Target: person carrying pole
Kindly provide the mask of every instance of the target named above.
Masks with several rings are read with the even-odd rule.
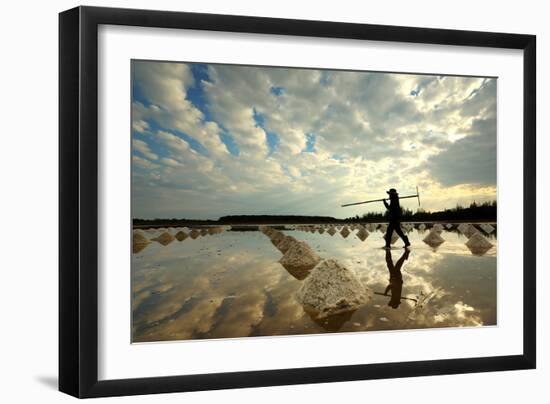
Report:
[[[385,241],[385,249],[391,249],[391,238],[394,230],[403,241],[405,245],[404,248],[408,248],[410,244],[408,237],[404,234],[401,228],[401,210],[399,202],[399,196],[396,189],[392,188],[388,191],[386,191],[389,196],[390,204],[383,198],[383,202],[388,212],[389,222],[388,227],[386,233],[384,237]]]

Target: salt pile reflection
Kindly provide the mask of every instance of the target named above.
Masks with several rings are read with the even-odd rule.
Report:
[[[308,313],[296,298],[297,292],[310,272],[284,268],[278,261],[284,256],[261,231],[199,232],[203,229],[176,229],[196,236],[164,245],[154,241],[132,256],[132,274],[133,342],[300,334],[491,325],[496,325],[496,231],[485,235],[493,246],[482,255],[474,255],[466,245],[468,238],[454,228],[444,227],[439,234],[446,240],[436,250],[422,242],[424,236],[418,226],[407,231],[413,247],[408,253],[396,245],[389,252],[379,248],[384,244],[382,231],[372,231],[364,242],[356,235],[362,228],[350,229],[349,237],[331,237],[329,231],[322,233],[305,230],[284,230],[284,234],[306,243],[323,259],[334,259],[353,271],[363,283],[374,292],[370,300],[353,311],[318,319]],[[151,239],[168,230],[145,233]]]

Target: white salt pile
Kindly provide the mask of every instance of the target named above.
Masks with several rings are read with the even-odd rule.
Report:
[[[347,238],[349,236],[350,232],[348,228],[346,227],[348,226],[344,226],[340,233],[343,236],[341,237]]]
[[[264,234],[268,236],[269,237],[275,233],[276,231],[274,229],[270,228],[266,228]]]
[[[185,240],[188,236],[185,232],[181,231],[180,231],[175,234],[175,238],[179,241],[181,241]]]
[[[329,235],[333,236],[336,232],[335,228],[333,227],[332,227],[327,231]]]
[[[172,234],[166,231],[157,237],[152,240],[154,240],[165,246],[171,243],[175,238]]]
[[[441,233],[444,229],[444,228],[441,224],[437,223],[433,225],[432,230],[433,231],[438,231],[436,232]]]
[[[443,243],[445,241],[440,235],[437,231],[433,230],[422,240],[431,247],[437,247]]]
[[[480,226],[483,231],[488,234],[492,233],[495,229],[493,226],[487,223],[484,223],[480,225]]]
[[[137,234],[141,234],[139,235],[144,236],[144,232],[140,229],[134,229],[133,232],[134,237]]]
[[[469,239],[465,244],[470,250],[473,254],[478,255],[482,255],[486,253],[493,245],[484,237],[479,232],[475,232]]]
[[[463,223],[459,225],[457,229],[468,238],[473,237],[471,236],[479,232],[478,231],[473,225],[472,225],[464,223]]]
[[[422,231],[426,229],[426,228],[425,224],[422,223],[418,225],[418,229]]]
[[[270,237],[271,240],[274,245],[277,246],[278,244],[285,236],[284,234],[278,231],[275,231]]]
[[[141,232],[134,232],[133,237],[133,253],[137,253],[143,250],[150,242],[150,240],[145,237]]]
[[[204,236],[209,233],[208,232],[207,230],[203,228],[203,229],[200,230],[200,235],[202,236]]]
[[[319,234],[323,234],[325,231],[324,227],[322,227],[318,230]]]
[[[304,307],[308,311],[317,318],[321,318],[336,314],[354,310],[369,300],[371,295],[369,291],[352,271],[339,264],[335,259],[327,259],[318,263],[307,278],[303,282],[296,295],[298,300]]]
[[[192,229],[190,233],[189,232],[189,236],[193,239],[195,239],[199,237],[200,235],[199,231],[195,229]]]
[[[293,243],[284,255],[279,261],[284,267],[297,268],[311,268],[315,266],[321,259],[317,254],[307,243],[301,241],[297,241]]]
[[[387,231],[387,227],[389,227],[385,224],[381,224],[378,228],[379,231],[380,229],[380,232],[385,233]]]
[[[376,229],[376,225],[373,223],[369,223],[367,226],[367,230],[370,232],[374,232]]]
[[[356,234],[356,235],[361,241],[365,241],[366,239],[369,235],[368,231],[363,227],[360,227],[359,231]]]
[[[453,224],[449,224],[451,223],[445,225],[445,226],[447,229],[451,229],[453,226]]]
[[[294,237],[290,236],[284,236],[282,240],[275,246],[284,254],[288,251],[293,244],[297,242],[297,241]]]

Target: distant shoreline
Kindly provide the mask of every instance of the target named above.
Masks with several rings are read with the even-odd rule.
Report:
[[[148,223],[133,224],[133,229],[142,229],[180,227],[206,227],[229,226],[273,226],[296,225],[325,225],[329,224],[340,225],[363,224],[375,223],[378,224],[387,224],[389,221],[370,221],[358,220],[348,221],[341,219],[336,219],[333,221],[322,221],[300,222],[252,222],[233,222],[201,221],[170,222]],[[430,223],[428,224],[437,223],[451,224],[468,223],[472,224],[483,223],[497,223],[495,219],[455,220],[416,220],[414,221],[402,220],[402,223],[409,223],[413,224]]]

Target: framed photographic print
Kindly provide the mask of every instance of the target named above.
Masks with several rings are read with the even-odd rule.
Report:
[[[523,369],[535,368],[535,205],[536,39],[527,35],[156,11],[80,7],[60,13],[60,361],[59,390],[78,397],[92,397]]]

